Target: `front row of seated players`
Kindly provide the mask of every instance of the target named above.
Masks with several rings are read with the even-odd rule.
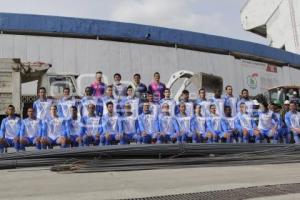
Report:
[[[154,115],[152,111],[150,102],[144,102],[142,114],[137,117],[133,115],[130,103],[126,103],[124,107],[125,108],[124,115],[119,116],[112,101],[106,102],[107,113],[101,117],[97,116],[95,113],[96,106],[91,103],[87,106],[87,115],[80,118],[76,106],[71,106],[71,117],[67,119],[59,117],[57,113],[57,105],[52,105],[50,109],[50,114],[45,120],[41,120],[36,117],[33,108],[29,108],[27,112],[28,118],[22,120],[15,115],[15,109],[13,105],[8,106],[7,111],[8,116],[1,122],[0,137],[0,151],[2,152],[8,147],[15,147],[16,151],[25,150],[25,146],[35,145],[37,149],[46,148],[53,148],[54,144],[62,147],[77,146],[123,144],[128,144],[132,141],[142,144],[159,143],[157,144],[174,142],[181,143],[189,142],[198,143],[209,143],[226,142],[247,143],[252,141],[260,144],[265,139],[272,143],[276,143],[281,139],[285,140],[292,136],[288,133],[292,133],[295,143],[299,143],[300,125],[300,114],[297,110],[297,105],[294,101],[290,103],[290,110],[285,116],[285,122],[287,126],[287,130],[283,130],[279,113],[275,109],[269,110],[268,104],[264,103],[260,104],[260,110],[258,120],[258,124],[247,112],[247,106],[243,102],[239,104],[239,112],[235,117],[231,115],[231,107],[225,106],[224,110],[224,117],[219,116],[216,111],[216,107],[213,103],[209,107],[209,116],[203,116],[202,107],[199,103],[194,108],[194,114],[191,116],[187,114],[186,103],[182,101],[179,105],[179,113],[175,115],[170,114],[170,106],[168,102],[162,103],[161,111],[159,115]]]

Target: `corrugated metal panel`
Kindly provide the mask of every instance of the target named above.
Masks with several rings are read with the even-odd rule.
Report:
[[[300,57],[299,55],[272,48],[267,46],[254,43],[222,37],[193,32],[170,29],[157,27],[115,22],[99,20],[82,19],[63,17],[45,16],[18,14],[0,13],[0,29],[4,31],[12,32],[41,34],[45,33],[55,35],[67,35],[95,37],[97,36],[114,39],[119,39],[136,42],[143,42],[151,44],[156,44],[160,43],[167,44],[175,44],[192,48],[233,52],[241,54],[254,56],[269,59],[283,64],[288,63],[294,66],[300,66]],[[144,37],[149,34],[149,38]]]

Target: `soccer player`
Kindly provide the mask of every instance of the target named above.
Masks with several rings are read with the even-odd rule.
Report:
[[[210,109],[209,108],[211,104],[211,102],[209,102],[206,98],[206,92],[204,88],[201,88],[198,93],[200,98],[196,99],[195,104],[199,104],[201,107],[202,116],[207,117],[209,117],[210,113]]]
[[[178,131],[178,125],[174,116],[171,116],[170,111],[169,105],[168,103],[164,103],[162,106],[162,112],[159,116],[159,132],[157,136],[157,143],[160,144],[165,143],[169,143],[171,140],[176,141],[177,138],[175,137],[179,134]]]
[[[53,99],[47,97],[46,93],[46,89],[44,87],[40,87],[38,91],[38,93],[39,99],[34,102],[33,105],[34,113],[36,113],[36,117],[39,119],[43,120],[49,117],[50,115],[50,108],[53,103],[54,103]]]
[[[52,105],[50,109],[50,116],[44,121],[42,137],[41,140],[42,148],[46,149],[47,148],[52,149],[55,145],[59,145],[63,148],[66,148],[68,144],[69,139],[67,136],[66,123],[65,125],[66,121],[64,118],[60,118],[58,115],[58,110],[56,105]]]
[[[95,107],[95,115],[100,116],[103,114],[103,106],[101,99],[95,96],[92,96],[92,88],[90,87],[86,87],[85,90],[85,96],[81,99],[80,104],[80,116],[82,117],[87,116],[89,112],[88,110],[88,106],[91,104],[93,104]]]
[[[253,102],[249,97],[249,91],[247,89],[243,89],[241,92],[241,98],[238,102],[237,107],[240,108],[240,104],[243,103],[247,106],[245,107],[247,112],[250,116],[252,116],[253,108]]]
[[[260,142],[265,138],[276,144],[278,141],[277,121],[277,119],[275,115],[272,111],[269,110],[267,101],[260,104],[260,109],[261,111],[259,115],[258,129],[260,134]]]
[[[100,133],[102,132],[101,123],[101,118],[95,114],[95,112],[96,106],[92,103],[90,103],[87,108],[88,108],[88,115],[82,117],[82,122],[84,129],[82,136],[84,145],[86,146],[95,145],[99,145],[100,141]]]
[[[288,130],[284,123],[284,121],[281,116],[280,110],[281,108],[280,103],[281,102],[277,101],[273,103],[272,103],[269,109],[273,112],[276,118],[275,121],[276,121],[278,136],[278,142],[284,142],[282,143],[287,144],[290,138],[288,138]]]
[[[190,139],[193,143],[197,143],[197,134],[194,132],[192,132],[191,125],[191,121],[192,117],[187,115],[186,110],[186,104],[183,102],[182,101],[179,105],[179,114],[177,114],[176,119],[178,128],[177,143],[185,143]]]
[[[124,110],[125,108],[123,107],[127,104],[130,104],[131,110],[131,111],[133,114],[133,116],[137,118],[139,114],[139,99],[134,97],[133,88],[130,86],[128,86],[127,91],[127,96],[122,98],[120,101],[120,108],[121,108],[123,112],[119,114],[122,115],[123,115],[125,110]]]
[[[285,117],[285,121],[289,131],[293,133],[293,137],[296,144],[298,144],[300,143],[299,139],[300,133],[300,114],[297,110],[297,102],[295,102],[291,101],[290,104],[290,108],[289,106],[290,111],[286,113]]]
[[[104,94],[106,86],[102,81],[102,75],[103,75],[101,71],[97,71],[99,72],[96,72],[96,78],[95,82],[91,84],[90,89],[91,87],[91,95],[97,97],[102,97]]]
[[[186,109],[186,114],[189,116],[193,116],[194,110],[194,104],[189,98],[189,91],[187,90],[183,90],[178,104],[176,107],[176,114],[180,113],[179,112],[179,106],[181,102],[185,103]]]
[[[133,89],[134,93],[134,95],[135,97],[140,99],[142,103],[143,102],[146,100],[147,92],[147,86],[145,84],[141,83],[141,78],[140,74],[134,74],[133,79],[133,83],[131,85]]]
[[[108,112],[106,104],[109,102],[112,102],[114,107],[113,110],[116,114],[117,112],[117,110],[120,109],[119,106],[119,101],[115,96],[114,98],[113,91],[113,87],[112,85],[108,85],[106,89],[106,94],[103,98],[102,96],[103,108],[103,116],[107,114]]]
[[[4,152],[4,148],[10,147],[14,147],[18,153],[20,146],[20,135],[21,119],[15,115],[15,108],[13,105],[9,105],[7,109],[7,117],[2,120],[0,131],[0,153],[2,153]]]
[[[70,118],[72,114],[71,109],[71,107],[75,106],[76,108],[78,105],[78,101],[75,97],[71,96],[70,95],[70,88],[65,87],[63,91],[63,96],[58,102],[58,113],[59,117],[65,118],[66,119]]]
[[[148,87],[148,91],[152,93],[154,98],[154,102],[158,102],[157,103],[163,98],[164,98],[164,94],[163,94],[165,90],[166,87],[165,84],[160,82],[160,74],[157,72],[155,72],[153,78],[153,80]]]
[[[167,103],[169,106],[170,111],[169,109],[169,111],[171,116],[175,116],[176,101],[175,100],[171,98],[171,90],[168,88],[166,88],[164,92],[164,98],[160,100],[159,105],[160,103],[161,108],[163,104]]]
[[[239,105],[240,110],[237,116],[236,123],[237,129],[239,132],[240,141],[243,141],[243,143],[248,143],[250,137],[255,137],[255,138],[256,143],[259,143],[260,139],[260,134],[257,130],[256,128],[257,126],[255,122],[247,112],[246,105],[245,103],[241,102]]]
[[[119,118],[115,111],[114,110],[114,106],[113,102],[110,101],[106,103],[107,111],[107,112],[102,118],[102,132],[100,136],[100,145],[111,145],[114,140],[115,142],[116,138],[117,133],[118,135],[120,123]]]
[[[83,146],[83,138],[82,138],[84,131],[83,123],[82,122],[80,116],[78,116],[78,110],[77,106],[72,106],[70,109],[71,113],[71,117],[67,119],[66,124],[67,135],[70,141],[71,147],[74,147]]]
[[[202,115],[201,110],[202,109],[201,105],[197,104],[195,106],[195,113],[193,117],[191,122],[191,126],[192,132],[196,134],[198,143],[199,142],[203,142],[204,140],[204,136],[206,135],[207,127],[206,122],[206,118]]]
[[[117,134],[117,140],[120,141],[121,146],[122,145],[131,143],[130,142],[130,141],[135,140],[138,142],[140,135],[137,133],[139,133],[138,126],[138,121],[136,116],[134,116],[134,115],[131,108],[131,105],[128,101],[125,105],[125,112],[123,116],[121,118],[119,134]]]
[[[143,105],[143,113],[140,115],[139,116],[138,121],[139,125],[139,129],[141,136],[141,137],[139,142],[145,144],[150,144],[152,140],[153,137],[154,139],[157,135],[159,131],[159,126],[158,122],[157,115],[153,114],[150,110],[150,106],[149,102],[144,102]]]
[[[216,107],[216,113],[221,117],[225,116],[224,115],[224,99],[221,98],[221,90],[217,89],[215,92],[215,93],[214,97],[210,100],[212,104],[214,104]]]
[[[206,136],[205,136],[207,139],[207,143],[218,143],[219,136],[221,138],[223,135],[222,136],[221,118],[216,112],[216,105],[212,104],[210,106],[210,114],[206,121],[207,125],[207,129]]]
[[[237,98],[233,96],[233,89],[231,85],[227,85],[225,88],[226,93],[223,98],[224,100],[224,106],[229,106],[231,109],[231,114],[233,117],[237,115]]]
[[[160,108],[160,105],[156,102],[155,102],[153,98],[153,94],[150,92],[148,92],[147,95],[147,102],[148,102],[150,107],[150,111],[154,116],[158,117]],[[139,112],[142,113],[142,112],[143,111]]]
[[[119,97],[117,98],[121,98],[125,96],[126,96],[127,85],[126,85],[122,83],[121,82],[121,78],[122,80],[121,74],[117,73],[115,73],[113,77],[114,79],[113,88],[114,96]]]
[[[41,143],[42,131],[43,125],[42,120],[36,118],[33,108],[28,108],[27,111],[28,118],[27,118],[23,120],[22,121],[20,132],[20,150],[25,150],[25,146],[34,145],[35,143],[36,149],[40,150],[41,148]]]
[[[224,115],[226,115],[222,118],[221,125],[222,127],[223,139],[227,140],[226,141],[226,143],[231,143],[233,137],[235,140],[235,142],[238,142],[238,132],[236,128],[236,117],[232,117],[231,107],[229,106],[225,106],[224,111]]]

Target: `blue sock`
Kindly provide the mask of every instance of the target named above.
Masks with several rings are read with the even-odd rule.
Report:
[[[41,150],[41,146],[43,146],[39,143],[37,144],[36,145],[36,149]]]
[[[20,144],[19,143],[15,143],[14,145],[14,149],[15,148],[18,153],[20,149]]]
[[[299,144],[299,138],[298,134],[295,134],[294,132],[294,136],[295,144]]]
[[[261,143],[261,137],[259,136],[255,136],[255,143]]]
[[[213,142],[213,138],[208,138],[207,142],[208,144],[212,144]]]
[[[248,142],[248,137],[247,136],[243,136],[243,143],[247,144]]]
[[[4,153],[4,147],[1,143],[0,148],[0,153]]]
[[[20,143],[19,149],[23,151],[25,151],[25,145],[21,144]]]

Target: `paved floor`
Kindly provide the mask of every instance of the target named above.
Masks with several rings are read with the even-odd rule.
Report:
[[[267,185],[291,183],[300,183],[300,163],[298,164],[266,165],[252,166],[218,167],[194,168],[163,170],[133,171],[131,172],[113,172],[80,174],[61,174],[50,171],[46,168],[15,170],[4,170],[0,171],[0,199],[20,199],[24,200],[31,199],[78,199],[82,200],[87,199],[116,199],[123,198],[144,197],[162,195],[197,192],[228,189],[244,187]],[[293,193],[288,199],[294,196],[300,197]]]

